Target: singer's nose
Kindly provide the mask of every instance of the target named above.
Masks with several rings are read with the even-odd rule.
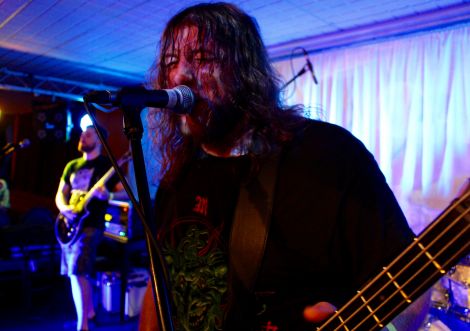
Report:
[[[186,61],[181,61],[171,70],[170,75],[170,77],[175,86],[180,85],[186,85],[191,86],[195,79],[195,76],[194,71],[191,65]]]

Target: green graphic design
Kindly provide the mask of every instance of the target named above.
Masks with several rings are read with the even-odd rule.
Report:
[[[210,233],[205,229],[201,229],[194,225],[189,225],[177,247],[166,247],[166,257],[172,281],[173,296],[177,309],[177,321],[175,321],[175,328],[180,331],[210,331],[222,329],[223,304],[222,299],[227,290],[227,267],[225,259],[220,247],[215,246],[204,254]]]

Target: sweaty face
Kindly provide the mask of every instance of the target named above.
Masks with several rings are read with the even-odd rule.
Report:
[[[170,88],[180,85],[186,85],[191,88],[196,98],[195,105],[190,115],[183,115],[181,121],[183,133],[193,135],[197,140],[207,144],[216,143],[224,139],[232,130],[239,121],[241,115],[234,108],[223,82],[223,64],[218,60],[210,41],[204,44],[199,42],[197,27],[184,27],[179,30],[175,39],[174,47],[169,47],[162,59],[167,69],[167,81]]]
[[[78,146],[78,151],[87,153],[92,151],[100,144],[99,139],[96,132],[94,128],[88,128],[84,131],[83,131],[80,137],[80,138]]]

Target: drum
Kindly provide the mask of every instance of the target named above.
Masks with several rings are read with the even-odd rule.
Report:
[[[457,317],[466,322],[470,322],[470,265],[464,264],[458,264],[450,273],[447,281],[447,285],[449,296],[449,304],[450,302],[449,312],[455,314]]]
[[[436,309],[446,314],[451,315],[465,322],[470,323],[470,265],[468,255],[461,263],[455,266],[432,287],[431,296],[431,306]]]
[[[448,281],[448,277],[444,276],[432,287],[431,294],[431,306],[434,308],[444,312],[447,312],[450,307],[449,291],[447,287]]]

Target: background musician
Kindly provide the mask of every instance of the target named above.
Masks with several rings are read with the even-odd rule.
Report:
[[[104,224],[104,215],[109,200],[113,199],[124,200],[128,198],[117,176],[112,176],[105,184],[98,186],[88,203],[86,209],[90,213],[84,219],[77,240],[68,245],[62,245],[61,275],[67,275],[70,279],[73,299],[77,315],[77,330],[89,330],[89,320],[93,320],[96,316],[92,300],[92,286],[89,278],[93,273],[97,247],[103,236]],[[89,125],[81,135],[78,146],[78,150],[83,153],[82,157],[70,161],[66,166],[63,172],[55,199],[56,204],[61,214],[68,220],[73,220],[83,214],[75,208],[82,197],[111,167],[110,161],[101,154],[102,146],[94,127]]]

